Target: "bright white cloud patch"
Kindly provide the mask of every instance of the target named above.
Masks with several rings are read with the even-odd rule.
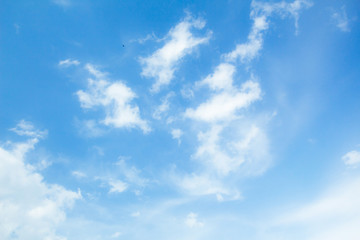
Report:
[[[54,184],[47,184],[39,173],[36,172],[34,167],[27,162],[26,155],[29,151],[33,149],[38,140],[36,137],[22,143],[12,143],[9,148],[0,147],[0,211],[1,215],[0,220],[0,235],[2,239],[65,239],[58,235],[56,229],[66,218],[66,209],[71,208],[75,200],[81,198],[80,192],[75,192],[67,190],[61,186]],[[31,131],[37,132],[33,127]],[[35,134],[23,134],[33,136]]]
[[[253,102],[260,99],[261,90],[258,83],[251,81],[247,81],[242,85],[240,89],[233,88],[228,91],[223,91],[219,93],[214,94],[210,99],[200,105],[195,109],[187,109],[185,113],[186,117],[201,121],[210,122],[214,122],[228,120],[232,119],[237,110],[248,107]]]
[[[91,109],[100,106],[104,108],[107,116],[99,123],[117,128],[131,128],[138,127],[142,129],[144,133],[150,132],[150,128],[145,120],[141,119],[140,114],[139,107],[131,103],[136,96],[132,90],[123,83],[119,81],[115,82],[110,82],[105,80],[106,74],[100,71],[88,63],[85,68],[96,78],[94,79],[88,78],[88,86],[87,90],[80,90],[76,93],[83,109]]]
[[[198,227],[203,227],[204,225],[204,223],[198,220],[198,218],[197,214],[196,214],[192,212],[190,212],[187,216],[185,222],[186,225],[191,228]]]
[[[32,123],[29,122],[24,120],[21,120],[16,126],[16,127],[9,129],[12,131],[21,136],[26,136],[36,138],[42,138],[46,136],[47,134],[47,130],[44,130],[42,131],[35,128]]]
[[[335,22],[336,25],[341,31],[346,32],[350,32],[349,21],[345,8],[345,6],[343,6],[340,11],[336,12],[332,14],[332,18]]]
[[[210,34],[204,37],[195,37],[191,31],[193,29],[203,29],[205,25],[205,21],[201,19],[196,19],[189,16],[171,29],[165,38],[165,45],[161,48],[157,50],[151,55],[145,58],[140,58],[140,61],[143,66],[142,73],[143,76],[148,77],[155,78],[155,82],[152,86],[151,90],[154,92],[158,92],[163,85],[168,85],[174,77],[174,73],[177,69],[177,65],[182,58],[191,53],[196,46],[208,42]]]
[[[360,165],[360,152],[358,151],[351,151],[347,153],[342,157],[342,159],[347,166],[357,167],[355,166]]]

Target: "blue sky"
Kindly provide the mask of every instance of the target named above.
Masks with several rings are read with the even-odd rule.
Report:
[[[0,11],[0,233],[3,239],[89,240],[120,239],[198,240],[205,239],[246,239],[261,240],[298,239],[357,240],[360,233],[360,171],[360,90],[359,3],[355,1],[319,1],[311,0],[275,1],[129,1],[46,0],[42,1],[2,1]]]

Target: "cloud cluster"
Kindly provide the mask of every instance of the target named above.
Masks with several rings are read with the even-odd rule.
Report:
[[[35,129],[30,122],[21,121],[16,128],[25,130],[14,131],[22,135],[33,137],[26,142],[16,143],[12,143],[6,147],[0,146],[0,210],[1,214],[0,221],[0,234],[3,239],[52,239],[65,240],[66,238],[59,236],[56,232],[57,227],[66,219],[66,209],[71,208],[76,199],[82,198],[80,192],[75,192],[68,190],[61,186],[54,184],[47,184],[39,173],[35,171],[34,167],[28,163],[26,157],[27,153],[33,149],[38,141],[38,138],[42,136],[41,131]]]
[[[136,96],[135,93],[121,81],[111,82],[106,79],[106,73],[101,72],[94,66],[88,63],[85,67],[88,72],[95,78],[88,78],[88,86],[86,90],[80,90],[76,93],[79,99],[82,108],[87,109],[92,109],[100,106],[105,109],[106,117],[99,123],[116,128],[132,128],[136,127],[141,128],[145,134],[151,130],[147,122],[140,117],[140,111],[138,106],[131,103]]]
[[[311,6],[311,2],[304,0],[296,0],[292,2],[286,2],[272,3],[252,1],[250,16],[253,22],[247,42],[236,45],[234,50],[223,55],[222,62],[215,68],[214,72],[195,84],[196,88],[206,87],[211,95],[196,107],[186,109],[184,114],[185,118],[201,123],[205,130],[198,131],[198,146],[192,157],[202,166],[197,170],[178,181],[179,186],[192,195],[204,195],[215,194],[218,200],[229,200],[238,199],[242,196],[237,189],[231,183],[231,179],[263,173],[270,166],[270,159],[268,139],[263,126],[253,117],[247,116],[245,110],[251,105],[260,100],[262,92],[260,85],[253,76],[238,87],[236,76],[238,63],[249,65],[258,55],[263,46],[264,34],[269,27],[271,15],[277,14],[283,17],[290,16],[294,18],[297,30],[298,26],[299,12],[303,9]]]
[[[171,29],[165,38],[165,45],[146,58],[140,58],[140,61],[143,66],[141,74],[146,77],[150,77],[155,79],[155,82],[152,86],[151,91],[158,92],[163,85],[168,85],[174,77],[174,74],[181,59],[192,52],[198,45],[208,42],[210,37],[210,33],[203,37],[195,37],[191,30],[196,29],[203,29],[205,25],[205,21],[198,18],[196,19],[188,15],[186,18]]]

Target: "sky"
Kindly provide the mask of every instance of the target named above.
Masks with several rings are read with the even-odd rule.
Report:
[[[211,240],[216,239],[239,240],[358,240],[360,220],[360,45],[360,6],[357,0],[297,0],[157,1],[119,0],[98,1],[82,0],[2,0],[0,6],[0,233],[1,239],[48,240],[107,240],[116,239],[139,240]]]

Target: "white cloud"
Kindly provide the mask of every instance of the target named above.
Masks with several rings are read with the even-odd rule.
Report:
[[[231,90],[233,87],[233,76],[236,70],[234,66],[230,64],[226,63],[222,63],[216,68],[214,73],[209,75],[203,80],[197,83],[198,86],[208,85],[211,90]]]
[[[210,99],[205,102],[201,104],[195,109],[187,109],[184,116],[200,121],[211,122],[215,122],[227,120],[232,119],[237,110],[248,107],[253,102],[260,99],[261,91],[258,83],[250,80],[242,84],[241,88],[239,90],[234,87],[228,91],[223,91],[219,93],[214,94]]]
[[[21,136],[26,136],[36,138],[44,138],[47,134],[47,130],[43,130],[43,131],[36,129],[35,128],[32,123],[24,120],[21,120],[16,126],[16,127],[9,129],[12,131]]]
[[[67,239],[58,235],[56,229],[66,218],[66,209],[71,208],[75,200],[80,198],[82,194],[67,190],[61,186],[54,184],[49,184],[45,183],[43,177],[36,171],[34,167],[27,163],[26,154],[33,149],[38,140],[37,138],[33,138],[27,141],[28,142],[12,144],[10,149],[6,149],[0,146],[0,210],[1,214],[0,221],[0,234],[3,239]]]
[[[210,97],[201,103],[195,108],[187,108],[184,115],[187,119],[196,120],[197,127],[202,125],[202,129],[207,129],[198,132],[198,145],[193,157],[199,165],[200,170],[196,171],[190,176],[185,176],[182,180],[177,179],[177,184],[183,189],[194,195],[201,195],[216,194],[218,200],[231,199],[239,199],[240,195],[231,183],[242,177],[261,174],[269,167],[271,162],[268,139],[263,126],[268,120],[257,120],[255,116],[248,117],[243,110],[261,99],[262,92],[259,83],[253,80],[253,76],[239,87],[233,84],[236,71],[235,64],[229,64],[238,60],[242,63],[250,63],[259,53],[263,46],[264,34],[269,28],[271,14],[277,14],[283,17],[291,16],[295,21],[296,34],[298,30],[298,21],[300,11],[311,6],[312,2],[305,0],[296,0],[292,2],[283,2],[273,3],[252,1],[250,16],[253,22],[247,42],[237,45],[233,51],[222,56],[224,61],[215,68],[214,72],[195,84],[196,87],[208,86],[210,93]],[[192,91],[191,97],[195,96]]]
[[[332,14],[332,18],[335,22],[336,25],[341,31],[346,32],[350,32],[349,21],[345,8],[345,6],[343,6],[339,12],[335,12]]]
[[[360,164],[360,152],[358,151],[351,151],[347,153],[342,157],[342,159],[347,166],[350,166],[355,167]]]
[[[150,128],[145,120],[141,119],[140,114],[139,107],[130,103],[136,96],[132,90],[120,81],[114,82],[110,82],[104,79],[107,74],[100,71],[90,64],[86,64],[86,69],[96,78],[94,79],[88,78],[88,88],[86,91],[80,90],[76,93],[79,99],[82,108],[87,109],[91,109],[100,106],[104,108],[107,116],[99,123],[117,128],[131,128],[138,127],[142,129],[144,133],[150,132]]]
[[[70,59],[67,59],[59,61],[59,64],[58,65],[63,67],[76,66],[80,64],[81,63],[77,60]]]
[[[242,63],[249,62],[254,59],[262,48],[263,44],[263,35],[269,27],[269,21],[268,19],[271,14],[276,13],[282,16],[291,15],[295,20],[296,34],[298,31],[298,26],[299,12],[303,9],[312,6],[312,2],[305,0],[295,0],[294,2],[288,3],[283,1],[278,3],[272,3],[253,1],[251,5],[252,9],[250,15],[253,21],[253,24],[250,32],[248,36],[248,41],[242,44],[238,44],[235,49],[231,52],[225,55],[225,59],[228,61],[235,61],[239,58]]]
[[[190,212],[187,216],[185,220],[185,224],[189,227],[191,228],[198,227],[203,227],[204,225],[204,223],[198,220],[198,218],[197,214],[196,214],[192,212]]]
[[[164,46],[156,51],[148,57],[144,58],[140,58],[140,61],[143,66],[142,72],[142,76],[155,78],[155,82],[152,86],[151,91],[158,92],[163,85],[168,85],[174,77],[174,73],[177,69],[177,65],[182,58],[191,53],[196,46],[208,42],[210,34],[204,37],[195,37],[191,31],[193,29],[203,29],[205,25],[205,21],[201,19],[195,19],[189,16],[186,17],[186,18],[171,29],[165,38],[166,42]]]
[[[173,139],[177,139],[180,144],[181,142],[181,138],[183,134],[183,131],[180,129],[172,129],[171,134]]]
[[[127,185],[125,182],[118,180],[110,180],[109,182],[110,188],[109,193],[121,193],[125,191],[128,187],[128,183]]]

